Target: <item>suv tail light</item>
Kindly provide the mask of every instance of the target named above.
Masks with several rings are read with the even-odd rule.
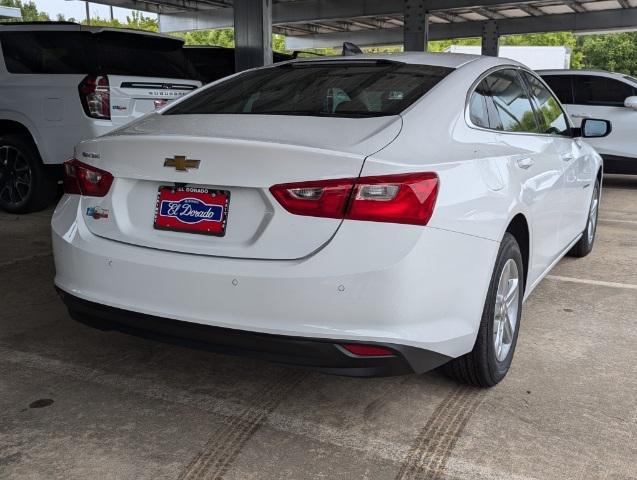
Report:
[[[92,118],[101,119],[111,119],[110,108],[110,90],[108,76],[94,76],[88,75],[82,81],[78,87],[81,102],[86,115]]]
[[[288,212],[299,215],[357,220],[422,225],[426,225],[432,216],[437,196],[439,183],[438,176],[431,172],[426,172],[336,180],[316,181],[276,185],[270,188],[271,193]]]
[[[64,192],[68,194],[77,194],[85,196],[104,197],[109,191],[113,181],[113,177],[110,173],[92,166],[83,163],[75,159],[72,159],[64,163]]]

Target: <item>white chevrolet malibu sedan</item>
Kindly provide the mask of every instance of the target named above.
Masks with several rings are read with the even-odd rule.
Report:
[[[112,329],[221,352],[236,353],[348,375],[384,375],[421,372],[446,364],[445,370],[458,380],[489,387],[501,381],[510,367],[518,336],[523,301],[563,255],[586,256],[594,242],[602,169],[600,157],[582,138],[609,134],[609,122],[589,119],[576,129],[542,79],[521,65],[505,59],[461,55],[420,53],[301,60],[241,73],[215,83],[106,136],[81,143],[65,166],[65,191],[52,220],[57,287],[73,318],[101,329]]]

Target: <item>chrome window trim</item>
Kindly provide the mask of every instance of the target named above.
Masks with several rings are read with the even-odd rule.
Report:
[[[501,134],[534,136],[567,139],[572,139],[573,137],[564,135],[533,132],[514,132],[482,127],[475,125],[471,120],[469,111],[471,98],[478,86],[485,78],[494,73],[503,70],[510,70],[523,71],[528,73],[540,81],[544,85],[557,101],[564,115],[568,125],[572,129],[573,125],[568,115],[565,111],[561,103],[555,94],[539,75],[525,67],[518,65],[511,64],[509,65],[506,64],[493,67],[482,73],[473,83],[468,91],[465,101],[465,110],[464,112],[465,122],[468,127],[475,130]],[[535,107],[531,98],[529,99],[535,114]],[[521,81],[526,83],[522,76]]]

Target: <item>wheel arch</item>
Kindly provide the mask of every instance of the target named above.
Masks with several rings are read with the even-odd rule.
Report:
[[[32,144],[40,156],[40,159],[43,159],[35,136],[29,127],[23,123],[19,121],[11,119],[3,118],[0,121],[0,135],[7,134],[17,134],[24,135]]]
[[[513,217],[509,223],[505,232],[511,234],[516,240],[520,248],[522,256],[524,272],[524,285],[525,291],[528,284],[531,248],[530,241],[530,230],[528,222],[524,214],[519,213]]]

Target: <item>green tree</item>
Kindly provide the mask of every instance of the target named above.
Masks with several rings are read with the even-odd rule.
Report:
[[[637,75],[637,33],[633,32],[593,35],[582,36],[578,40],[578,48],[581,52],[583,56],[583,68],[601,69],[618,72],[631,75]]]
[[[5,21],[46,21],[50,20],[49,16],[44,12],[40,12],[33,1],[11,0],[0,0],[0,5],[8,7],[20,8],[22,17],[21,19],[2,20]]]
[[[104,19],[100,17],[91,17],[90,22],[90,26],[100,26],[132,29],[156,32],[159,30],[158,21],[152,17],[143,15],[143,13],[138,11],[132,11],[130,16],[126,16],[126,22],[123,22],[117,19]],[[85,19],[79,23],[86,25],[87,23]],[[63,16],[59,15],[58,20],[64,20]]]

